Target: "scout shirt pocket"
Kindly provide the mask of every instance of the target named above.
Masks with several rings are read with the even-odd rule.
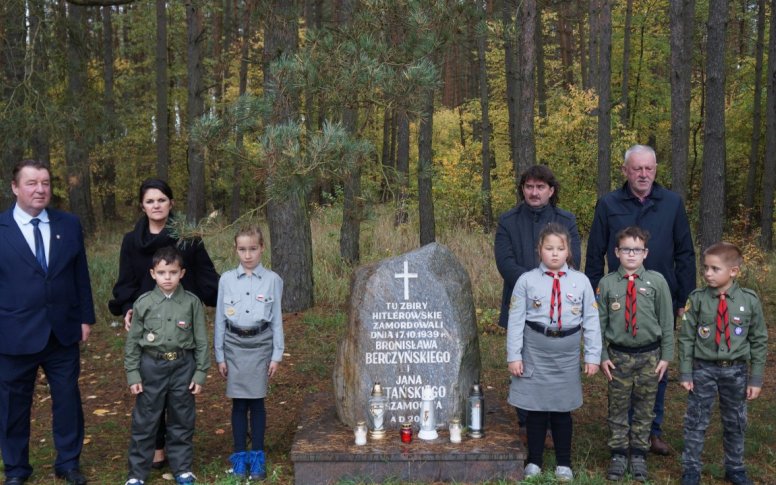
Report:
[[[608,311],[614,313],[618,312],[623,311],[625,304],[625,294],[621,295],[618,295],[610,295],[606,297],[606,306]]]
[[[658,315],[656,305],[656,297],[657,293],[656,289],[652,287],[648,281],[644,281],[636,280],[637,304],[637,313],[655,316]]]
[[[236,324],[238,320],[240,315],[239,308],[241,300],[232,296],[226,296],[223,300],[224,318],[231,324]]]
[[[548,297],[545,295],[533,293],[530,293],[526,302],[526,312],[527,320],[536,320],[535,315],[549,315],[549,307],[550,305]]]
[[[563,303],[563,308],[564,312],[568,311],[572,316],[572,317],[576,322],[576,319],[581,319],[584,313],[584,295],[581,293],[577,294],[569,292],[565,296],[565,300]],[[563,322],[566,323],[571,323],[569,322]]]
[[[143,338],[148,344],[152,344],[157,341],[161,341],[162,337],[163,321],[160,314],[150,314],[145,316],[142,323],[143,331]]]
[[[746,338],[752,315],[751,308],[749,308],[745,305],[733,303],[730,299],[728,302],[729,322],[731,334],[731,338]]]
[[[255,299],[255,301],[252,306],[252,316],[255,322],[272,321],[272,314],[274,299],[271,295],[258,294]]]

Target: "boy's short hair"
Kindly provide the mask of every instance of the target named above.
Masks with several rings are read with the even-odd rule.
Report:
[[[743,256],[741,251],[735,244],[723,241],[710,245],[703,253],[704,256],[718,256],[726,264],[732,267],[740,267],[743,263]]]
[[[164,262],[170,265],[176,263],[182,268],[184,268],[184,262],[181,254],[174,246],[168,246],[158,249],[154,254],[152,260],[152,267],[156,267],[159,263]]]
[[[238,237],[246,236],[253,237],[257,237],[260,246],[264,246],[263,234],[259,226],[251,224],[252,225],[241,226],[236,233],[234,239],[236,244]]]
[[[621,240],[628,238],[639,239],[643,241],[646,249],[650,236],[650,232],[637,226],[630,226],[621,230],[617,233],[615,237],[618,248]]]

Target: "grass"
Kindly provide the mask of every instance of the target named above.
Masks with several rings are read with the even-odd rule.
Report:
[[[347,303],[351,270],[339,257],[339,212],[332,208],[315,208],[312,218],[316,307],[296,315],[287,315],[286,355],[278,377],[272,381],[267,407],[269,415],[266,442],[269,484],[293,484],[293,466],[288,457],[297,424],[297,413],[306,397],[313,393],[330,390],[336,347],[347,323]],[[89,343],[83,346],[81,386],[86,414],[87,441],[81,463],[92,484],[124,483],[129,429],[133,400],[126,389],[123,371],[124,328],[109,325],[120,320],[108,313],[107,304],[116,277],[121,233],[114,230],[96,234],[89,242],[89,261],[98,320]],[[464,227],[440,228],[437,240],[450,248],[470,274],[479,327],[484,330],[480,338],[483,380],[488,399],[506,399],[507,385],[503,331],[493,325],[498,317],[502,281],[494,265],[492,237]],[[228,399],[224,395],[224,382],[211,367],[205,393],[197,398],[198,418],[195,439],[195,472],[203,483],[230,485],[238,483],[225,474],[231,443]],[[603,484],[608,460],[606,418],[606,385],[601,375],[583,379],[585,405],[574,413],[574,484]],[[773,483],[776,472],[776,402],[773,391],[776,386],[776,366],[771,362],[768,366],[763,396],[749,405],[750,425],[747,434],[746,461],[755,483]],[[390,211],[371,211],[362,228],[362,265],[414,249],[419,243],[414,221],[395,229]],[[682,447],[682,420],[686,404],[685,394],[676,382],[675,361],[666,404],[665,438],[676,452],[670,457],[648,457],[653,484],[676,484],[681,471],[678,454]],[[33,407],[33,434],[31,442],[31,460],[35,469],[32,484],[54,483],[50,412],[51,400],[43,382],[39,384]],[[715,410],[704,453],[704,484],[723,484],[721,433],[718,414]],[[219,272],[237,264],[232,250],[232,230],[205,237],[205,243]],[[765,271],[756,283],[766,303],[766,318],[776,314],[776,271]],[[524,483],[539,484],[556,483],[550,472]],[[169,483],[156,471],[146,484]],[[766,254],[767,268],[776,268],[776,257]],[[545,457],[549,471],[554,465],[554,456],[550,452]],[[507,485],[506,481],[495,480],[487,485]],[[270,267],[268,246],[263,260]],[[340,485],[357,485],[361,482],[343,481]],[[405,484],[400,481],[387,481],[391,485]],[[269,246],[266,224],[262,225]]]

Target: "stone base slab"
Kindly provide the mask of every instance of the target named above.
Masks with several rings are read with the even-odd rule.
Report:
[[[331,394],[320,393],[313,396],[306,401],[291,451],[296,485],[328,485],[343,480],[367,483],[381,483],[389,479],[416,482],[441,482],[472,483],[498,479],[519,480],[523,478],[523,463],[527,454],[518,439],[516,413],[507,403],[496,403],[486,400],[485,434],[484,438],[474,439],[465,436],[462,442],[457,444],[450,443],[448,430],[440,428],[437,440],[424,441],[414,436],[411,444],[405,444],[400,441],[398,429],[390,429],[383,440],[369,440],[366,446],[355,446],[353,430],[338,421]]]

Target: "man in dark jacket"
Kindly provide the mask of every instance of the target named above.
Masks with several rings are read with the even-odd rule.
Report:
[[[522,202],[500,216],[495,238],[495,256],[498,269],[504,281],[499,326],[507,328],[510,299],[516,282],[523,273],[539,266],[538,248],[538,235],[547,223],[556,222],[567,228],[571,237],[571,252],[575,267],[578,268],[581,260],[581,242],[574,215],[556,207],[559,196],[560,186],[551,170],[545,165],[534,165],[526,170],[521,176],[519,184],[519,195]]]
[[[597,202],[587,247],[585,272],[595,289],[604,274],[604,255],[610,273],[618,269],[619,261],[614,252],[616,244],[615,237],[620,230],[629,226],[637,226],[650,232],[649,256],[643,263],[647,269],[658,271],[667,280],[671,293],[675,316],[681,316],[689,293],[695,288],[696,266],[694,247],[684,203],[679,195],[655,183],[657,164],[655,152],[650,146],[635,145],[626,150],[622,171],[627,180],[620,188],[604,196]],[[667,378],[667,372],[659,384],[654,410],[655,414],[650,440],[652,453],[666,455],[670,453],[669,447],[660,437],[664,411],[664,400]]]
[[[556,222],[567,228],[571,237],[571,253],[575,268],[579,268],[581,257],[581,242],[574,215],[556,207],[559,196],[560,186],[553,173],[546,165],[534,165],[526,170],[521,176],[519,184],[519,195],[522,202],[500,216],[494,244],[496,263],[504,282],[503,286],[499,325],[505,329],[508,324],[510,299],[516,282],[522,274],[539,266],[538,245],[538,235],[546,225],[552,222]],[[526,415],[523,409],[517,409],[521,440],[526,436],[524,426]],[[546,447],[552,447],[551,435],[548,430]]]

